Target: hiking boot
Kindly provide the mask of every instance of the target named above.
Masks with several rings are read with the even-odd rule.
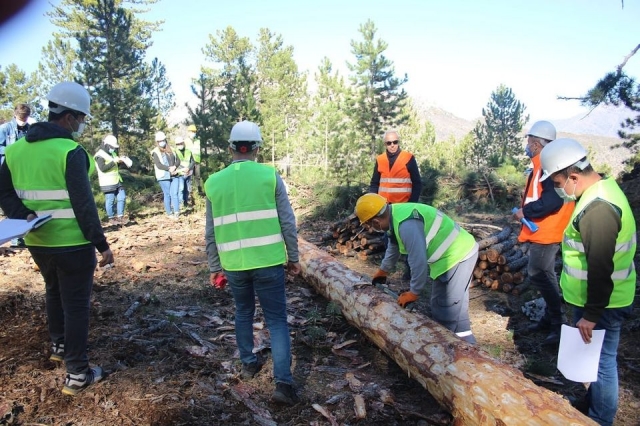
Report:
[[[241,374],[242,379],[247,380],[251,379],[260,371],[261,365],[258,361],[255,362],[247,364],[243,363],[242,365]]]
[[[51,361],[58,362],[63,362],[64,360],[64,343],[52,343],[52,352],[49,358]]]
[[[101,367],[90,367],[87,373],[77,374],[67,374],[64,386],[61,392],[66,395],[74,396],[87,387],[102,380],[103,376],[103,371]]]
[[[542,342],[541,345],[544,346],[554,346],[559,344],[561,335],[560,334],[560,329],[553,329],[546,337]]]
[[[524,328],[521,332],[521,334],[526,335],[535,333],[545,331],[551,330],[551,326],[550,322],[549,322],[543,318],[539,321],[535,323]]]
[[[273,401],[293,406],[293,405],[297,404],[300,400],[293,385],[284,383],[276,383],[276,388],[273,395],[272,399]]]

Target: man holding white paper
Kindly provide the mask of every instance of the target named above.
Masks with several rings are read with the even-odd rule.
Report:
[[[598,368],[597,380],[591,383],[587,395],[589,405],[588,416],[601,425],[612,425],[617,410],[618,396],[617,350],[623,321],[631,313],[636,287],[636,273],[633,260],[636,252],[636,229],[634,217],[626,197],[614,179],[603,177],[594,171],[587,158],[587,150],[574,139],[557,139],[542,150],[541,162],[544,173],[541,180],[551,178],[558,195],[568,201],[576,201],[576,206],[565,232],[562,245],[563,267],[560,283],[565,301],[573,307],[573,321],[585,343],[591,343],[594,330],[605,330]]]
[[[47,96],[49,113],[49,122],[36,123],[30,127],[26,136],[7,148],[5,162],[0,168],[0,205],[9,218],[33,220],[51,213],[52,219],[25,236],[25,242],[45,281],[47,319],[52,346],[51,361],[65,362],[66,376],[62,392],[67,395],[73,395],[104,378],[102,368],[89,365],[87,349],[90,309],[90,299],[96,262],[96,248],[101,254],[100,267],[113,263],[113,256],[103,232],[91,189],[89,174],[93,171],[94,163],[83,147],[76,142],[85,126],[85,118],[90,117],[90,95],[84,87],[74,82],[63,82],[54,86]]]

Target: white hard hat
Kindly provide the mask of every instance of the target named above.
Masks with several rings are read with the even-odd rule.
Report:
[[[180,136],[177,136],[175,139],[175,143],[176,145],[183,144],[184,144],[184,138]]]
[[[157,131],[155,135],[155,141],[157,142],[166,140],[166,136],[164,132],[160,131]]]
[[[561,138],[553,141],[545,146],[542,150],[540,156],[541,166],[543,173],[540,182],[546,179],[551,175],[568,167],[574,165],[581,169],[583,169],[590,164],[586,158],[587,154],[587,150],[576,140],[568,138]]]
[[[119,145],[117,139],[114,135],[107,135],[104,139],[104,141],[103,141],[105,145],[108,145],[114,148],[119,148]]]
[[[236,149],[236,142],[252,142],[250,149],[254,150],[262,145],[262,137],[258,125],[252,122],[245,120],[234,125],[230,133],[229,141],[231,148]]]
[[[61,113],[66,110],[71,110],[81,112],[90,118],[90,97],[88,91],[81,85],[74,82],[66,81],[57,84],[52,87],[46,98],[49,101],[58,105],[58,107],[50,108],[48,109],[54,113]]]
[[[548,141],[552,141],[556,139],[556,129],[554,125],[548,121],[538,121],[532,125],[529,131],[526,136],[532,136],[544,139]]]

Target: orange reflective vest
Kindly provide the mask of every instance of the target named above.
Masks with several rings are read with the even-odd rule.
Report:
[[[412,190],[412,183],[410,174],[407,168],[407,164],[413,157],[411,153],[401,150],[390,171],[390,164],[386,152],[377,157],[378,172],[380,173],[380,181],[378,194],[386,198],[389,203],[399,203],[408,202],[411,196]]]
[[[528,227],[523,226],[517,240],[521,242],[529,242],[541,244],[548,244],[559,243],[562,241],[564,232],[569,222],[575,206],[575,202],[565,202],[561,208],[556,212],[541,218],[526,218],[537,224],[539,228],[535,233],[531,232]],[[542,182],[539,181],[542,174],[540,159],[540,154],[532,158],[533,168],[528,183],[527,191],[524,195],[522,206],[538,200],[541,196],[542,192]]]

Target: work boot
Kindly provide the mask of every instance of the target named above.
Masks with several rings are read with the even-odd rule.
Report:
[[[544,331],[547,331],[551,329],[551,323],[543,317],[541,320],[530,325],[521,330],[520,334],[525,335],[531,334]]]
[[[561,332],[559,327],[553,327],[550,332],[541,343],[542,346],[554,346],[559,344],[561,335]]]
[[[51,361],[58,362],[63,362],[64,360],[64,343],[52,343],[52,352],[49,358]]]
[[[280,383],[276,383],[276,388],[273,395],[272,399],[273,401],[293,406],[293,405],[297,404],[300,400],[297,394],[295,389],[292,384]]]
[[[259,359],[258,361],[251,363],[247,364],[243,363],[242,365],[241,374],[242,379],[247,380],[249,380],[253,378],[260,370],[262,366],[262,364]]]
[[[99,382],[103,377],[103,371],[101,367],[91,367],[86,373],[78,374],[72,374],[68,373],[62,391],[63,394],[73,396],[77,395],[78,393],[92,384]]]

